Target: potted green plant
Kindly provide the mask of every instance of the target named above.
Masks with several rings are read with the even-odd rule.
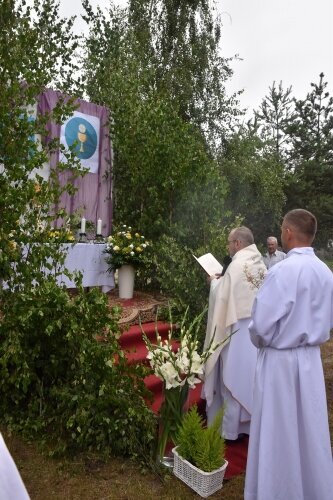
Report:
[[[198,412],[197,407],[193,406],[184,416],[180,425],[176,441],[178,445],[173,449],[174,459],[174,474],[189,486],[201,496],[205,498],[222,488],[224,475],[228,463],[225,459],[225,442],[220,432],[223,415],[223,408],[218,412],[211,426],[205,427],[204,421]]]

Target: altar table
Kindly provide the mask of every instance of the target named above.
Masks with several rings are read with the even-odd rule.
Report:
[[[97,286],[102,287],[102,291],[106,293],[114,287],[114,276],[113,272],[107,272],[108,266],[105,259],[107,255],[103,253],[106,247],[106,244],[80,243],[73,244],[63,244],[63,248],[66,250],[67,254],[64,266],[69,272],[80,271],[82,274],[82,283],[83,287],[92,287]],[[59,276],[59,281],[65,284],[69,288],[75,288],[75,283],[63,274]]]

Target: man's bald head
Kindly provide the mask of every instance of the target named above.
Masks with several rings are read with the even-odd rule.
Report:
[[[234,229],[230,232],[228,240],[229,248],[229,255],[232,257],[240,250],[254,243],[254,239],[252,231],[248,228],[244,226],[239,227]]]

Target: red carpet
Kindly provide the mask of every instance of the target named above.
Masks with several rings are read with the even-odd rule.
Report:
[[[225,479],[229,479],[244,472],[246,468],[247,455],[248,445],[248,436],[244,436],[246,437],[241,438],[236,441],[226,441],[226,459],[229,463],[225,473]]]

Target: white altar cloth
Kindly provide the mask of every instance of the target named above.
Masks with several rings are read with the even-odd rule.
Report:
[[[73,244],[62,244],[67,253],[66,259],[64,265],[70,272],[79,271],[82,273],[82,283],[83,287],[101,286],[104,293],[115,287],[114,280],[114,274],[107,271],[108,265],[105,260],[106,256],[103,252],[106,248],[106,244],[80,243]],[[75,283],[63,274],[59,276],[59,281],[65,284],[67,288],[75,288]]]

